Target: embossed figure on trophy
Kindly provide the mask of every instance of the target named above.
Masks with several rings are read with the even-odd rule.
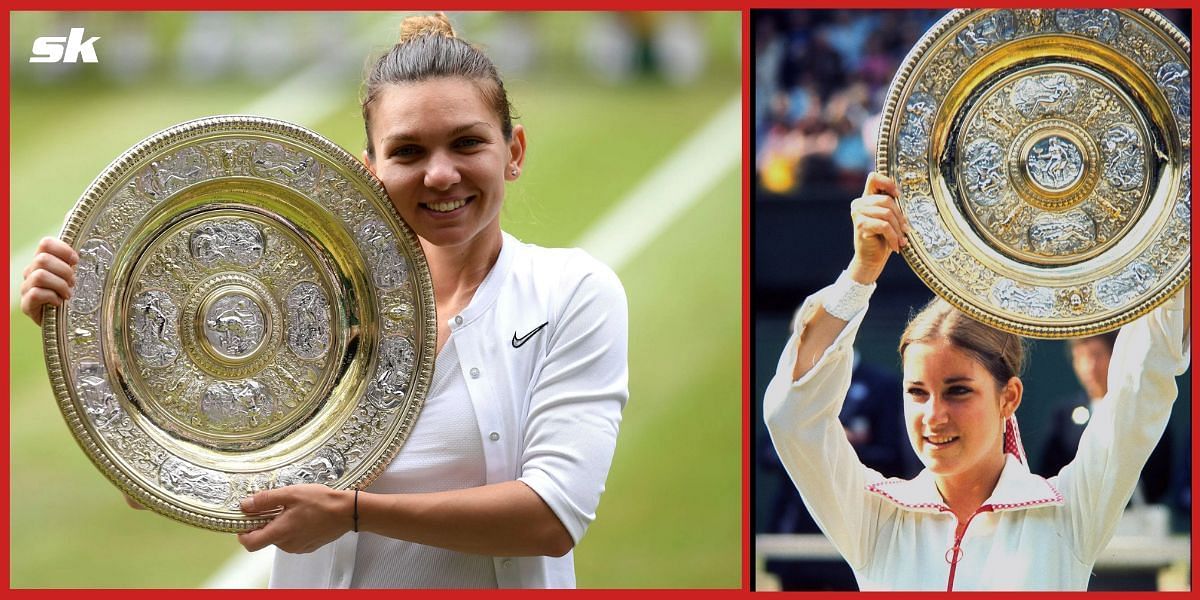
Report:
[[[282,486],[306,483],[313,483],[330,484],[338,480],[345,472],[345,458],[330,448],[322,448],[312,457],[300,464],[281,470],[277,480],[277,486]]]
[[[1033,288],[1024,286],[1007,279],[1000,279],[993,289],[993,297],[1002,308],[1012,311],[1042,317],[1052,314],[1054,306],[1053,297],[1050,291],[1044,288]]]
[[[341,468],[329,458],[324,456],[317,456],[306,464],[302,469],[301,477],[307,480],[317,483],[332,483],[340,476]]]
[[[965,55],[969,57],[973,57],[977,54],[982,53],[990,45],[990,41],[972,28],[967,28],[959,34],[956,39],[960,48]]]
[[[1181,182],[1181,187],[1184,191],[1184,194],[1177,205],[1175,213],[1178,218],[1184,221],[1186,230],[1190,231],[1190,210],[1191,186],[1190,165],[1185,165]]]
[[[1092,88],[1089,92],[1089,97],[1088,102],[1091,106],[1086,116],[1082,119],[1081,123],[1087,126],[1092,126],[1097,118],[1104,113],[1115,114],[1119,113],[1119,107],[1109,93],[1100,88]]]
[[[77,371],[77,377],[79,384],[80,400],[92,422],[99,428],[104,429],[113,424],[123,413],[104,375],[104,370],[100,363],[94,362],[81,362]]]
[[[246,173],[246,163],[248,163],[251,143],[245,140],[228,140],[216,142],[210,145],[211,155],[215,155],[225,175],[237,175]]]
[[[1153,268],[1144,263],[1136,262],[1117,275],[1102,280],[1096,285],[1098,299],[1106,306],[1115,306],[1123,303],[1150,290],[1156,279],[1156,274]]]
[[[1015,127],[996,110],[989,110],[981,114],[985,121],[989,122],[996,127],[1002,131],[1000,132],[1010,136]]]
[[[155,196],[166,195],[176,184],[181,187],[187,184],[189,177],[199,174],[200,168],[194,166],[189,171],[182,174],[173,171],[165,167],[157,161],[149,163],[151,182],[155,184],[150,190],[146,190]]]
[[[1056,22],[1063,30],[1094,38],[1106,42],[1112,42],[1117,36],[1120,29],[1120,16],[1112,10],[1106,9],[1101,11],[1091,10],[1060,10],[1056,15]]]
[[[236,431],[250,430],[271,422],[276,415],[277,409],[276,404],[264,385],[252,379],[239,382],[229,382],[219,381],[209,386],[202,396],[200,405],[201,411],[211,426]]]
[[[168,196],[198,180],[204,175],[205,167],[205,158],[194,148],[188,148],[174,155],[170,155],[149,164],[140,179],[142,191],[156,200],[160,200]]]
[[[166,340],[167,325],[168,321],[166,316],[155,302],[148,302],[143,307],[142,332],[144,336],[162,341]]]
[[[1113,186],[1120,190],[1130,190],[1141,186],[1144,182],[1143,162],[1145,158],[1140,139],[1133,127],[1126,124],[1120,124],[1105,132],[1101,138],[1101,147],[1105,162],[1104,176]]]
[[[244,425],[250,428],[257,427],[265,421],[273,410],[265,396],[261,394],[261,388],[248,385],[234,390],[233,405],[236,413],[244,416]]]
[[[259,147],[254,156],[254,163],[259,173],[276,178],[290,181],[302,179],[309,180],[315,180],[319,168],[319,164],[315,157],[288,152],[283,146],[273,143],[266,143]]]
[[[923,92],[917,92],[905,106],[905,114],[898,144],[903,157],[913,160],[920,160],[928,149],[929,137],[937,107],[936,101],[930,96]]]
[[[232,174],[235,172],[236,158],[236,149],[230,146],[226,146],[218,149],[218,155],[224,172],[228,174]]]
[[[235,296],[222,299],[228,302],[217,301],[205,322],[207,330],[215,333],[219,345],[223,351],[235,356],[242,356],[256,347],[262,337],[262,326],[260,314],[249,299],[242,296]]]
[[[385,290],[392,290],[404,284],[408,274],[407,263],[396,247],[396,242],[383,222],[373,220],[362,222],[355,230],[355,236],[370,266],[376,285]]]
[[[291,369],[285,368],[278,368],[273,373],[278,376],[280,381],[285,384],[298,395],[308,394],[317,384],[320,379],[320,372],[311,366],[300,365],[294,368],[299,373],[293,373]],[[290,396],[285,395],[282,401],[284,406],[288,408],[294,408],[296,404],[295,400]]]
[[[1014,203],[1011,209],[1006,217],[996,221],[994,229],[998,235],[1007,236],[1017,223],[1022,222],[1026,213],[1030,210],[1027,204],[1021,203]]]
[[[163,367],[173,362],[178,355],[178,347],[175,337],[175,319],[178,312],[167,293],[157,290],[151,290],[140,295],[133,304],[132,319],[133,346],[136,353],[145,365],[152,367]]]
[[[214,504],[222,505],[229,494],[230,488],[223,475],[192,465],[174,457],[165,460],[160,469],[159,478],[164,488],[177,494],[190,496]]]
[[[79,249],[80,261],[76,268],[76,293],[72,304],[75,309],[84,312],[90,312],[99,307],[104,281],[115,254],[105,241],[93,239],[86,242]]]
[[[301,282],[288,296],[289,319],[288,342],[294,353],[301,358],[309,359],[318,358],[324,354],[329,344],[329,309],[328,302],[317,286],[309,282]]]
[[[202,395],[206,380],[205,375],[193,367],[189,366],[178,371],[164,373],[160,371],[158,375],[166,375],[158,380],[162,381],[158,386],[162,391],[163,406],[174,405],[178,410],[178,414],[186,414],[194,424],[202,424],[197,418],[197,413],[200,409],[192,399]],[[143,368],[141,374],[143,380],[149,380],[156,375]]]
[[[1001,41],[1011,39],[1015,33],[1015,17],[1011,11],[999,11],[990,18],[979,22],[966,28],[957,36],[956,40],[960,49],[968,58],[972,58],[987,51],[991,46]]]
[[[1065,188],[1076,182],[1083,172],[1083,156],[1075,145],[1057,136],[1052,136],[1039,142],[1032,147],[1027,158],[1027,167],[1034,180],[1048,189],[1057,190]]]
[[[911,205],[911,211],[909,215],[910,223],[917,233],[925,240],[930,253],[935,259],[941,260],[951,255],[958,245],[941,224],[931,198],[915,198]]]
[[[1183,118],[1190,118],[1191,85],[1190,80],[1190,69],[1185,65],[1178,62],[1169,62],[1161,66],[1156,76],[1158,84],[1163,88],[1176,115]]]
[[[1059,215],[1042,215],[1029,229],[1030,246],[1035,252],[1047,256],[1061,256],[1074,254],[1086,250],[1095,245],[1095,225],[1084,213],[1077,211]]]
[[[1002,168],[1002,150],[999,145],[987,139],[982,139],[972,142],[967,148],[964,166],[966,185],[971,198],[975,203],[984,206],[991,206],[997,204],[1000,199],[1001,185],[1005,180]]]
[[[1070,111],[1074,106],[1076,86],[1073,78],[1067,74],[1055,73],[1022,79],[1014,85],[1011,100],[1013,106],[1027,118],[1031,118],[1052,113],[1065,113]]]
[[[408,339],[396,337],[384,338],[381,344],[380,364],[368,389],[368,399],[379,409],[387,410],[397,407],[408,395],[409,378],[416,364],[416,353]]]
[[[190,253],[195,260],[206,266],[212,266],[220,262],[249,266],[256,264],[260,261],[264,253],[265,242],[262,232],[249,222],[238,220],[203,224],[190,236],[189,243]]]

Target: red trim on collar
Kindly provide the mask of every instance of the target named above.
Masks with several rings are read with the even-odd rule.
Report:
[[[911,481],[898,478],[890,478],[882,481],[866,485],[867,491],[878,494],[898,506],[914,510],[936,510],[940,512],[952,512],[950,508],[943,503],[909,503],[903,501],[884,490],[881,486],[892,484],[907,483]],[[1045,504],[1060,503],[1064,501],[1062,494],[1056,487],[1047,480],[1039,477],[1052,494],[1052,496],[1033,499],[1016,503],[992,503],[986,504],[991,510],[1000,511],[1028,508]]]
[[[1011,503],[1007,504],[1001,503],[991,505],[997,510],[1006,510],[1024,508],[1051,503],[1062,503],[1064,500],[1060,491],[1052,484],[1047,479],[1042,479],[1053,495],[1053,497],[1044,498],[1017,503]]]
[[[921,503],[915,504],[904,502],[879,487],[888,484],[906,483],[910,481],[898,478],[891,478],[865,486],[867,490],[882,496],[898,506],[913,509],[935,509],[941,512],[952,512],[950,508],[944,504],[940,503]]]

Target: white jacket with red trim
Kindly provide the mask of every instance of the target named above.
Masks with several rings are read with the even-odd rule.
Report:
[[[1183,298],[1181,293],[1151,313],[1122,328],[1111,361],[1107,400],[1100,402],[1083,435],[1075,460],[1048,480],[1030,473],[1027,467],[1010,454],[992,496],[968,522],[961,540],[956,540],[957,520],[935,488],[933,474],[926,470],[911,480],[889,479],[861,464],[837,418],[852,377],[852,344],[866,310],[855,316],[813,368],[797,381],[791,380],[799,336],[793,332],[765,394],[764,417],[777,451],[815,520],[853,569],[861,590],[1086,590],[1094,562],[1109,541],[1145,463],[1166,426],[1177,391],[1174,377],[1186,371],[1190,358],[1185,336]],[[816,307],[823,290],[807,299],[798,316]]]

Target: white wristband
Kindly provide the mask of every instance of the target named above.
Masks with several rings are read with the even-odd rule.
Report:
[[[869,299],[876,287],[875,282],[867,285],[856,282],[849,276],[848,272],[843,270],[833,285],[826,290],[822,299],[822,306],[827,313],[841,320],[849,322],[856,315],[866,307]]]

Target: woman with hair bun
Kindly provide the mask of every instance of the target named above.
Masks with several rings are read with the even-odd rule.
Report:
[[[430,267],[438,316],[436,365],[423,410],[400,453],[370,486],[358,492],[310,484],[262,491],[242,501],[242,510],[255,514],[283,506],[283,511],[263,528],[237,536],[247,551],[277,545],[271,587],[400,587],[415,588],[574,587],[572,550],[594,518],[613,455],[622,411],[627,399],[627,304],[621,283],[609,268],[578,249],[546,249],[522,242],[501,230],[499,218],[507,184],[520,178],[527,146],[525,128],[514,123],[506,90],[490,58],[457,36],[445,15],[440,15],[405,18],[399,42],[375,62],[366,80],[362,108],[367,140],[363,163],[383,184],[396,211],[417,234]],[[22,310],[37,322],[44,304],[58,305],[70,295],[78,255],[59,240],[43,240],[22,286]]]
[[[937,298],[911,319],[898,345],[903,367],[903,402],[910,443],[926,468],[913,480],[889,479],[860,463],[837,418],[851,379],[853,342],[876,282],[889,256],[906,245],[909,225],[896,204],[897,189],[893,180],[871,173],[863,196],[851,203],[854,257],[835,283],[809,297],[796,314],[795,328],[765,394],[764,417],[778,453],[814,519],[853,569],[861,590],[1086,590],[1093,565],[1111,537],[1145,463],[1167,424],[1177,391],[1175,378],[1189,367],[1188,290],[1122,329],[1114,350],[1107,399],[1089,422],[1074,460],[1049,480],[1029,472],[1015,417],[1023,395],[1021,339],[976,321]]]

